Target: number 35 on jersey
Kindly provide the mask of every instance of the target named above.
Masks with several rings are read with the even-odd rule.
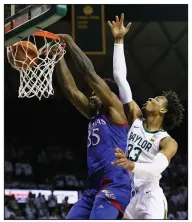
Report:
[[[87,147],[89,148],[91,146],[95,146],[99,144],[100,140],[99,132],[99,128],[95,128],[91,131],[90,129],[88,132],[88,142]]]

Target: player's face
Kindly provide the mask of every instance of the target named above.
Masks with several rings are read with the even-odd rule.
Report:
[[[160,112],[164,112],[164,110],[165,110],[167,106],[167,102],[168,102],[166,98],[167,97],[161,96],[160,96],[153,98],[149,98],[143,106],[143,107],[145,110],[146,111],[151,113],[153,112],[155,114],[159,114]]]
[[[95,110],[99,110],[102,104],[102,103],[99,97],[96,96],[95,92],[93,92],[91,97],[89,99],[89,105],[91,109]]]

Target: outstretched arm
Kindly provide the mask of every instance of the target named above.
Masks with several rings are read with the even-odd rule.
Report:
[[[100,98],[103,103],[104,106],[109,108],[110,107],[114,108],[124,117],[123,107],[121,102],[118,98],[110,89],[103,79],[98,76],[95,71],[93,65],[91,61],[82,51],[75,43],[71,37],[72,36],[66,35],[60,35],[66,42],[68,48],[71,53],[71,55],[78,69],[81,73],[88,84],[94,91],[99,98]]]
[[[151,163],[139,163],[128,160],[125,154],[121,149],[117,148],[115,150],[115,154],[117,158],[117,160],[111,163],[114,165],[123,167],[129,170],[138,175],[143,176],[147,176],[151,177],[158,176],[167,168],[172,158],[173,158],[177,151],[178,146],[176,141],[169,137],[167,137],[161,141],[160,146],[161,150],[156,155]]]
[[[63,58],[56,64],[56,68],[59,82],[63,90],[65,95],[69,100],[83,115],[89,119],[91,116],[89,105],[89,102],[85,95],[78,89],[71,73],[68,68],[63,56]]]
[[[109,26],[111,27],[112,33],[115,38],[114,50],[113,59],[113,73],[115,82],[118,84],[121,101],[123,102],[124,106],[125,112],[129,121],[130,126],[134,120],[143,116],[140,109],[133,99],[132,98],[132,94],[130,86],[126,78],[127,73],[127,69],[126,64],[124,53],[124,35],[129,32],[129,31],[131,24],[130,22],[127,26],[128,27],[124,27],[124,15],[122,12],[121,16],[120,21],[118,16],[116,16],[116,22],[108,22]]]

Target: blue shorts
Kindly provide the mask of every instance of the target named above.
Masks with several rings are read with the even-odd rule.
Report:
[[[95,191],[93,190],[86,190],[85,194],[83,196],[71,209],[66,218],[67,219],[73,219],[73,220],[77,219],[81,220],[92,219],[92,220],[97,219],[117,219],[119,215],[119,210],[108,201],[105,199],[99,196],[95,196]]]
[[[123,186],[117,183],[116,184],[112,184],[104,187],[98,192],[98,190],[94,189],[87,189],[84,194],[82,198],[72,207],[66,218],[67,219],[117,219],[122,217],[125,210],[130,201],[131,196],[131,192],[129,188],[128,190],[126,185],[124,188]]]

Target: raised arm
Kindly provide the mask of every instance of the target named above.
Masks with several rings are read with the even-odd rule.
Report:
[[[58,77],[59,82],[63,90],[65,95],[74,106],[87,118],[91,118],[91,115],[89,106],[89,102],[85,95],[78,89],[71,73],[68,68],[63,56],[63,58],[56,64],[56,69]]]
[[[115,39],[114,47],[113,62],[113,71],[114,79],[117,84],[119,88],[120,98],[124,105],[124,109],[126,114],[129,121],[129,125],[131,125],[135,119],[140,118],[142,117],[142,113],[139,107],[136,103],[132,98],[132,94],[130,86],[126,78],[127,72],[126,63],[124,53],[124,35],[129,32],[129,31],[131,24],[130,22],[127,26],[128,27],[124,27],[124,15],[122,12],[121,16],[120,21],[118,16],[116,16],[116,22],[113,21],[111,24],[110,20],[108,23],[111,28],[112,33]]]
[[[68,50],[71,52],[71,55],[78,69],[83,76],[85,80],[88,84],[94,91],[99,98],[100,98],[102,102],[105,107],[111,107],[115,108],[118,112],[124,115],[122,103],[121,102],[118,98],[110,89],[104,80],[97,75],[94,69],[93,65],[91,61],[82,51],[75,43],[71,37],[72,36],[66,35],[60,35],[66,42]]]

